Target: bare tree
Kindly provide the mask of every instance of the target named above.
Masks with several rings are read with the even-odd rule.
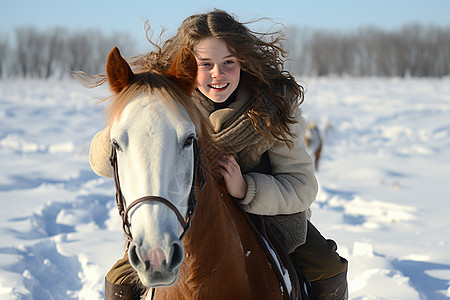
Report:
[[[8,39],[6,35],[0,35],[0,78],[6,77],[6,62],[8,59],[9,53],[10,55]]]
[[[67,71],[78,70],[82,70],[91,73],[95,72],[96,67],[92,62],[92,55],[95,55],[94,52],[93,40],[97,38],[95,34],[90,31],[84,32],[77,32],[71,35],[68,39],[65,48],[66,58],[65,56]]]
[[[47,41],[47,46],[46,53],[47,51],[46,63],[44,71],[43,77],[48,78],[53,75],[57,75],[56,73],[60,73],[58,75],[61,76],[61,65],[63,64],[65,39],[67,33],[65,29],[57,27],[53,29],[48,33],[49,35]],[[59,72],[57,71],[59,66]]]
[[[97,30],[87,30],[82,32],[78,32],[68,38],[67,49],[68,70],[73,71],[81,70],[87,73],[95,74],[103,71],[106,63],[107,56],[114,46],[120,47],[123,53],[133,53],[135,46],[135,42],[127,35],[120,33],[114,33],[110,36],[106,36]]]
[[[51,48],[51,35],[44,32],[39,31],[32,27],[28,27],[24,28],[19,28],[15,30],[15,38],[16,42],[14,66],[16,66],[15,71],[19,76],[28,77],[40,77],[38,78],[48,77],[47,70],[53,59],[53,55],[49,52]]]

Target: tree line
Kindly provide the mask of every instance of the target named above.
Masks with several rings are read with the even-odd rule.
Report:
[[[284,65],[293,75],[314,76],[388,76],[403,77],[407,76],[432,77],[441,77],[450,75],[450,27],[427,26],[418,24],[409,24],[395,30],[385,30],[373,27],[361,28],[351,32],[336,32],[329,30],[312,30],[297,28],[286,28],[286,46],[290,53],[289,58]],[[99,30],[69,31],[60,27],[44,31],[31,27],[21,27],[12,32],[13,39],[0,31],[0,78],[13,77],[30,77],[34,78],[67,77],[73,71],[82,70],[89,74],[97,74],[103,72],[106,58],[110,50],[117,45],[126,56],[136,55],[136,42],[125,33],[114,33],[107,36]]]
[[[107,55],[114,46],[119,46],[124,53],[134,53],[136,44],[134,40],[124,33],[113,33],[107,36],[99,30],[91,30],[69,31],[63,28],[53,28],[49,30],[39,30],[33,27],[23,27],[13,30],[12,37],[0,32],[0,78],[11,77],[42,78],[56,77],[60,78],[70,76],[72,71],[82,70],[89,74],[97,74],[103,72]]]
[[[384,30],[373,27],[361,28],[353,32],[313,31],[305,29],[291,28],[287,30],[286,39],[291,53],[290,60],[286,62],[286,67],[294,74],[313,76],[377,76],[400,77],[410,76],[425,77],[441,77],[450,75],[450,27],[427,26],[419,24],[409,24],[395,30]]]

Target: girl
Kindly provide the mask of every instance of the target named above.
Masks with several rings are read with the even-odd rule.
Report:
[[[347,299],[347,261],[336,253],[336,244],[331,240],[326,240],[309,221],[309,208],[317,193],[317,185],[312,162],[306,151],[304,140],[305,122],[298,106],[303,100],[303,89],[288,72],[283,70],[283,58],[286,54],[280,43],[282,35],[278,32],[271,34],[259,34],[251,30],[224,11],[215,10],[205,14],[193,15],[185,20],[174,37],[166,41],[161,48],[142,57],[134,63],[140,70],[159,69],[168,69],[181,47],[185,45],[195,54],[198,65],[197,88],[193,99],[202,113],[210,120],[214,130],[213,139],[222,146],[229,155],[223,156],[218,162],[227,189],[230,195],[238,199],[244,210],[251,214],[264,215],[264,219],[275,231],[295,264],[310,284],[312,299]],[[106,275],[105,299],[113,299],[115,287],[126,293],[133,288],[126,254]],[[93,170],[100,175],[109,175],[107,160],[99,149],[110,145],[107,129],[95,135],[91,147],[90,160]]]

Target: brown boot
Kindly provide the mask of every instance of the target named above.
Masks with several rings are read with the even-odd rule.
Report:
[[[105,290],[104,299],[107,300],[137,300],[141,299],[140,293],[135,291],[134,286],[130,284],[125,284],[121,285],[117,284],[114,284],[110,282],[105,278]]]
[[[310,300],[344,300],[348,299],[347,273],[346,271],[328,279],[322,280],[318,280],[310,283],[311,288],[310,293]]]

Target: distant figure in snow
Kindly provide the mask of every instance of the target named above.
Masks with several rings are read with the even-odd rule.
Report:
[[[323,142],[320,131],[315,121],[314,121],[307,125],[304,138],[305,142],[308,152],[313,160],[316,172],[318,169],[319,163]]]

